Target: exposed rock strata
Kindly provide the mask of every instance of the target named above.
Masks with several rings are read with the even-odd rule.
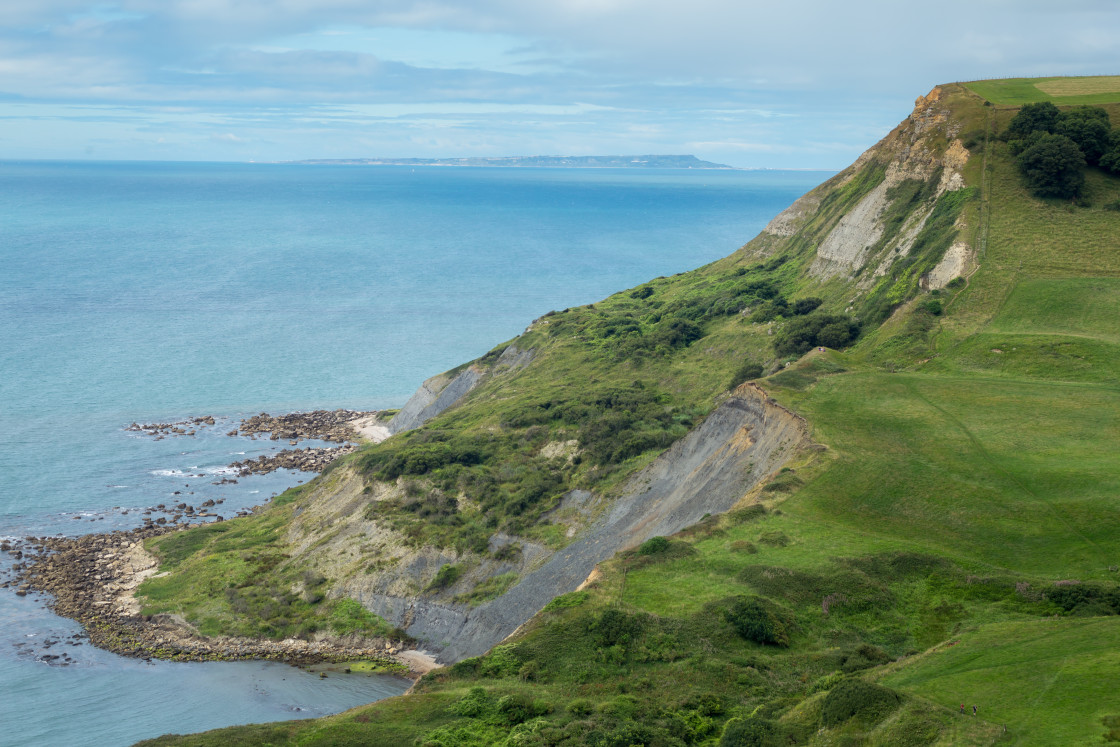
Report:
[[[958,125],[950,119],[948,108],[941,104],[942,89],[936,88],[926,96],[918,98],[914,111],[902,124],[860,158],[866,165],[875,160],[886,165],[883,180],[846,213],[820,244],[809,274],[823,280],[839,276],[853,277],[866,265],[873,262],[877,270],[865,276],[860,284],[864,290],[887,271],[893,262],[909,253],[911,246],[932,212],[936,199],[946,192],[962,189],[965,185],[961,172],[969,157],[968,151],[956,138]],[[931,197],[911,214],[897,237],[880,248],[877,257],[871,257],[870,252],[883,236],[885,228],[882,218],[891,203],[891,189],[908,180],[929,181],[940,171],[940,177]],[[791,217],[778,223],[771,232],[788,237],[796,230],[798,222]],[[853,176],[860,166],[858,162],[846,172]],[[947,148],[935,143],[949,141]],[[809,195],[821,193],[819,188]],[[949,272],[948,265],[941,274]]]
[[[626,482],[618,496],[610,498],[576,490],[553,512],[552,522],[568,526],[574,541],[558,552],[520,538],[494,535],[491,546],[518,543],[521,551],[504,557],[464,555],[431,547],[417,549],[364,514],[368,503],[396,496],[401,486],[377,483],[366,493],[364,481],[350,470],[338,470],[314,495],[301,502],[289,535],[292,555],[313,562],[321,573],[336,580],[331,594],[351,597],[437,652],[440,663],[480,654],[509,635],[557,595],[576,589],[600,562],[653,536],[674,534],[707,515],[728,511],[757,485],[766,481],[799,447],[808,443],[807,427],[799,417],[772,403],[761,389],[745,384],[705,419],[703,423]],[[502,596],[473,608],[455,600],[479,582],[503,574],[515,574],[519,581]],[[423,591],[438,568],[448,563],[459,563],[464,575],[456,584],[441,592]]]
[[[509,344],[491,365],[478,361],[456,372],[443,373],[425,380],[388,425],[390,433],[395,434],[416,428],[455,405],[490,376],[508,374],[523,368],[532,360],[533,354],[531,350],[523,350]]]

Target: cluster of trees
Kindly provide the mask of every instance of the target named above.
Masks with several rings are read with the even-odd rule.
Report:
[[[801,355],[817,346],[839,349],[846,347],[860,335],[860,324],[848,316],[815,313],[805,316],[797,317],[785,325],[775,336],[774,349],[779,356]]]
[[[1043,197],[1073,198],[1080,194],[1085,182],[1085,167],[1098,167],[1110,173],[1120,174],[1120,130],[1112,130],[1108,112],[1101,107],[1081,106],[1062,112],[1051,101],[1024,105],[1013,119],[1004,135],[1017,159],[1017,164],[1027,184],[1036,195]]]

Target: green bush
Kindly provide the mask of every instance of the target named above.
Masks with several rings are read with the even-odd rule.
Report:
[[[546,701],[539,699],[534,699],[526,693],[518,692],[503,696],[497,701],[497,713],[507,724],[516,725],[551,712],[552,708]]]
[[[765,718],[731,718],[725,726],[719,742],[719,747],[775,747],[783,743],[773,723]]]
[[[591,701],[585,698],[579,698],[570,702],[567,707],[568,712],[574,716],[579,717],[588,716],[594,712],[594,707]]]
[[[497,710],[497,702],[488,691],[481,687],[473,687],[468,694],[449,707],[450,712],[456,715],[471,718],[483,718],[493,715]]]
[[[774,346],[776,353],[780,356],[800,355],[819,345],[838,349],[848,346],[859,334],[859,325],[847,316],[813,313],[790,321],[775,335]]]
[[[888,653],[873,645],[864,643],[851,650],[841,651],[841,672],[848,674],[884,664],[893,660]]]
[[[725,614],[726,619],[740,636],[755,643],[785,647],[789,645],[789,623],[775,609],[771,604],[758,597],[739,596],[734,599]]]
[[[517,675],[523,664],[521,657],[517,653],[517,647],[513,644],[495,646],[488,654],[479,659],[478,672],[482,677],[499,678],[511,677]]]
[[[823,302],[822,298],[812,297],[808,297],[799,299],[794,302],[792,308],[793,313],[797,315],[805,315],[817,309]]]
[[[386,621],[366,609],[357,600],[347,598],[339,601],[330,613],[329,622],[332,631],[339,635],[346,635],[356,633],[363,633],[369,635],[385,635],[390,629]]]
[[[456,582],[462,574],[462,568],[454,564],[447,564],[440,567],[432,580],[426,589],[428,591],[436,591],[448,588]]]
[[[645,621],[645,615],[631,615],[617,609],[611,608],[604,611],[591,625],[591,632],[595,635],[598,645],[602,647],[609,647],[618,644],[627,644],[642,631]]]
[[[1111,588],[1093,584],[1068,584],[1070,585],[1055,586],[1045,592],[1046,599],[1062,608],[1066,612],[1077,615],[1120,615],[1120,588]]]
[[[655,536],[642,543],[637,550],[638,555],[648,556],[664,552],[669,549],[671,543],[668,538],[661,536]]]
[[[589,597],[588,591],[575,591],[558,596],[548,603],[542,610],[546,612],[576,607],[583,605]]]
[[[732,377],[728,388],[733,389],[747,381],[759,378],[763,375],[764,370],[761,365],[750,361],[746,361],[736,371]]]
[[[821,719],[823,726],[830,727],[838,725],[856,716],[865,723],[877,723],[896,709],[901,701],[897,693],[885,687],[858,679],[853,678],[843,680],[831,689],[825,697],[822,704]]]

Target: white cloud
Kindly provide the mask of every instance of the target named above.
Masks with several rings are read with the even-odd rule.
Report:
[[[269,129],[269,139],[244,131],[251,146],[317,150],[367,147],[353,130],[375,125],[385,148],[419,147],[391,127],[440,131],[427,148],[491,148],[509,155],[530,147],[608,148],[634,141],[679,153],[686,145],[742,159],[829,159],[823,166],[841,167],[905,114],[913,97],[940,82],[1009,75],[1115,73],[1115,40],[1120,33],[1120,11],[1112,0],[943,0],[933,11],[882,0],[789,0],[783,3],[755,0],[569,0],[530,4],[520,0],[121,0],[111,3],[76,0],[38,0],[0,4],[0,114],[8,117],[5,147],[31,149],[49,147],[12,101],[115,106],[122,121],[164,121],[218,148],[234,122]],[[78,153],[88,139],[79,127],[86,113],[74,116],[66,139]],[[563,140],[545,140],[532,128],[566,132]],[[103,124],[97,130],[99,153],[108,148]]]

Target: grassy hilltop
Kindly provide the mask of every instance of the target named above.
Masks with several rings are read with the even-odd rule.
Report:
[[[207,631],[280,636],[327,630],[361,575],[388,573],[419,547],[444,559],[415,580],[415,597],[465,605],[500,596],[519,579],[482,574],[502,551],[487,539],[499,532],[528,547],[563,548],[593,519],[562,511],[568,490],[610,496],[750,378],[778,403],[807,419],[813,442],[743,495],[736,507],[667,538],[655,537],[604,562],[583,587],[557,598],[500,646],[426,675],[411,694],[317,720],[233,728],[151,744],[608,745],[1087,745],[1120,742],[1120,458],[1120,178],[1090,167],[1077,200],[1037,199],[1024,183],[1004,134],[1021,103],[1098,104],[1120,127],[1120,78],[990,81],[942,86],[920,100],[914,114],[849,168],[802,198],[741,251],[696,271],[652,281],[588,307],[549,313],[513,343],[534,356],[526,367],[494,374],[453,408],[428,423],[350,457],[307,486],[290,491],[259,515],[160,539],[155,547],[172,573],[141,588],[149,612],[178,611]],[[358,546],[346,562],[322,560],[314,546],[345,549],[326,529],[311,530],[296,516],[336,494],[349,483],[366,532],[381,526],[383,542]],[[357,612],[351,629],[385,633],[391,623]],[[490,372],[504,347],[473,365]]]

